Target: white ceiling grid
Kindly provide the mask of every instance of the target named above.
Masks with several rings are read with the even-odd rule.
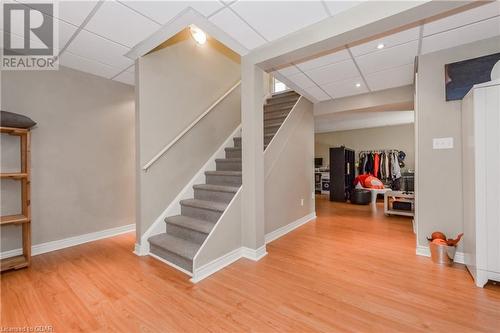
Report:
[[[356,6],[363,1],[290,1],[285,3],[281,1],[160,1],[118,0],[94,1],[59,1],[59,13],[61,64],[72,68],[134,85],[133,62],[124,55],[137,45],[188,8],[193,9],[250,50]],[[320,101],[410,84],[413,80],[412,62],[419,52],[426,53],[494,36],[500,35],[500,2],[494,2],[446,18],[360,45],[353,46],[331,54],[281,69],[277,72],[290,86],[309,97],[314,101]],[[30,3],[35,0],[5,0]],[[376,49],[379,43],[384,43],[384,49]]]
[[[311,96],[317,101],[322,101],[412,84],[414,77],[414,61],[416,56],[500,35],[500,2],[494,2],[426,24],[406,30],[375,40],[363,44],[350,47],[334,53],[278,70],[279,76],[294,89],[301,91]],[[383,44],[383,48],[378,48],[379,44]],[[304,75],[309,80],[304,80]]]

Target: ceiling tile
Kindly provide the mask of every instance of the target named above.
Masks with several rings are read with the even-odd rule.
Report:
[[[299,73],[300,73],[300,71],[297,67],[292,65],[293,66],[286,67],[277,71],[284,76],[288,76],[293,75]]]
[[[318,84],[322,84],[341,81],[345,79],[359,76],[359,73],[353,61],[350,59],[344,61],[306,71],[307,75]]]
[[[152,19],[161,24],[165,24],[171,20],[181,12],[187,8],[190,7],[197,11],[203,15],[208,16],[224,6],[218,1],[157,1],[119,1],[124,5],[129,7]]]
[[[364,1],[324,1],[329,10],[331,15],[333,16],[349,9],[362,3]]]
[[[126,71],[122,73],[114,78],[112,79],[120,82],[131,85],[135,85],[135,75]]]
[[[265,40],[261,37],[254,31],[235,14],[229,9],[225,9],[210,18],[211,23],[212,22],[232,37],[238,41],[248,49],[253,49],[265,43]]]
[[[68,67],[85,72],[100,76],[107,78],[110,78],[116,74],[118,70],[116,68],[94,61],[84,58],[66,51],[62,55],[59,59],[60,65]]]
[[[68,24],[62,21],[59,21],[58,25],[59,43],[59,49],[62,49],[67,43],[74,34],[76,31],[78,29],[74,26],[70,24]]]
[[[430,53],[436,51],[453,47],[500,35],[500,17],[493,18],[456,29],[433,35],[423,38],[422,47],[422,54]]]
[[[386,49],[402,44],[419,39],[419,33],[420,27],[417,27],[406,30],[375,40],[359,45],[350,48],[352,53],[355,57],[370,53],[380,51],[376,48],[380,44],[384,44],[384,49]]]
[[[323,90],[316,86],[313,86],[303,90],[308,93],[313,97],[319,101],[331,100],[330,99],[332,98],[327,94],[323,91]]]
[[[483,20],[496,16],[500,15],[500,2],[494,1],[492,3],[480,6],[467,11],[450,16],[444,18],[424,25],[423,36],[427,36],[441,32],[477,22]]]
[[[86,30],[90,31],[126,46],[133,47],[140,42],[147,38],[159,28],[158,24],[150,20],[127,7],[115,1],[105,1],[85,27]]]
[[[316,68],[327,65],[340,62],[351,58],[347,50],[342,50],[337,52],[316,58],[296,65],[304,71],[310,70]]]
[[[323,5],[320,1],[289,1],[285,3],[281,1],[239,1],[231,6],[242,18],[269,40],[273,40],[282,37],[300,29],[320,21],[328,17]]]
[[[161,24],[165,24],[173,18],[183,10],[188,7],[187,3],[182,1],[121,1],[121,5],[122,4],[135,10],[139,12],[145,16],[152,19]]]
[[[356,77],[352,78],[338,82],[327,84],[321,86],[328,94],[334,98],[339,98],[354,95],[365,93],[369,91],[363,82],[362,77]],[[356,84],[360,84],[360,87],[356,87]]]
[[[293,82],[295,84],[299,87],[303,89],[308,88],[312,86],[315,86],[315,83],[305,75],[302,73],[297,73],[297,74],[286,76],[286,78]]]
[[[369,86],[372,91],[382,90],[397,87],[408,85],[413,83],[414,71],[414,64],[410,64],[370,74],[365,77]]]
[[[357,64],[359,65],[360,69],[364,75],[375,72],[408,64],[413,64],[418,51],[418,41],[413,41],[408,43],[385,49],[358,57],[356,57]]]
[[[132,60],[123,56],[130,50],[127,48],[103,38],[84,30],[82,30],[70,44],[67,50],[74,54],[118,68],[123,68],[133,64]]]
[[[130,73],[135,73],[135,65],[133,65],[129,67],[125,70]]]
[[[208,16],[212,14],[219,9],[223,7],[223,4],[219,1],[189,1],[189,3],[188,3],[191,7],[205,16]]]
[[[90,13],[96,5],[98,1],[97,0],[79,1],[55,0],[40,2],[48,2],[56,4],[56,10],[57,10],[54,14],[54,16],[60,19],[77,26],[80,26]],[[36,3],[36,1],[30,0],[23,0],[21,1],[17,0],[18,2],[30,4],[31,3]]]

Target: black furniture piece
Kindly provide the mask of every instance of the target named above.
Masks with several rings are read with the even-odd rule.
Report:
[[[349,200],[351,191],[354,187],[353,183],[355,176],[355,151],[343,146],[342,147],[330,148],[330,201],[344,202]]]
[[[353,189],[351,193],[350,200],[351,204],[364,205],[368,205],[371,201],[371,193],[369,190],[361,189]]]

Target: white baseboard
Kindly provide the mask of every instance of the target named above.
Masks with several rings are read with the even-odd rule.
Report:
[[[228,253],[223,256],[216,259],[195,270],[190,281],[196,283],[202,280],[220,270],[236,261],[242,257],[242,248],[238,248]]]
[[[257,249],[253,249],[246,247],[241,247],[234,250],[214,260],[195,270],[190,281],[196,283],[215,273],[220,270],[233,263],[241,258],[246,258],[255,261],[262,259],[267,254],[265,244],[263,246]]]
[[[431,256],[429,247],[427,246],[425,246],[417,245],[416,250],[416,254],[420,256],[430,257]],[[462,264],[465,264],[464,257],[464,253],[462,252],[458,252],[458,251],[455,253],[454,262]]]
[[[316,214],[317,213],[313,212],[291,223],[280,228],[265,235],[265,242],[266,244],[271,242],[281,237],[299,227],[316,218]]]
[[[34,245],[32,247],[32,256],[33,256],[74,246],[85,243],[111,237],[125,233],[134,231],[136,226],[135,224],[131,224],[122,226],[86,234],[81,235]],[[0,253],[0,258],[6,258],[22,254],[22,249],[13,249],[15,250],[5,251]]]
[[[198,171],[179,193],[159,216],[155,220],[153,223],[140,238],[140,243],[136,243],[134,253],[139,256],[144,256],[149,254],[149,244],[148,239],[152,236],[166,232],[166,224],[164,220],[166,217],[180,214],[180,200],[192,198],[194,195],[193,185],[203,183],[205,182],[205,171],[211,170],[215,170],[216,166],[215,160],[218,158],[224,158],[225,154],[225,147],[231,147],[233,143],[233,138],[238,134],[241,129],[241,125],[239,125],[221,145],[216,151]]]
[[[246,247],[242,247],[242,257],[255,261],[259,261],[261,259],[266,255],[267,255],[266,246],[264,245],[257,249],[253,249]]]

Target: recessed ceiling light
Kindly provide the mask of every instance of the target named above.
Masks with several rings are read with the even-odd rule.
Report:
[[[355,85],[357,88],[361,87],[361,84],[360,83],[356,83]]]
[[[190,27],[190,31],[193,38],[196,42],[197,43],[201,45],[205,44],[207,40],[207,37],[204,31],[194,25],[191,25]]]
[[[377,49],[382,49],[386,46],[382,43],[379,43],[377,46]]]

